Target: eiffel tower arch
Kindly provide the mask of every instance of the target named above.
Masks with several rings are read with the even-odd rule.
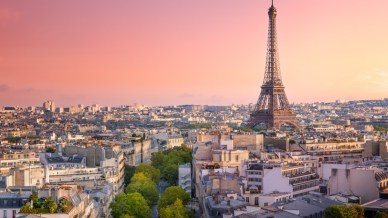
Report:
[[[268,35],[266,62],[265,73],[260,95],[254,109],[250,115],[249,119],[247,122],[247,126],[252,128],[261,124],[265,124],[268,129],[280,129],[280,125],[287,124],[299,129],[299,124],[289,104],[285,91],[285,87],[283,84],[281,76],[277,43],[276,22],[277,11],[272,2],[272,4],[268,11],[269,20]]]

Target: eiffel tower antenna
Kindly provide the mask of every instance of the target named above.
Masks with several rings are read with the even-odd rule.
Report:
[[[254,110],[253,110],[246,125],[252,128],[260,124],[265,124],[268,129],[279,129],[282,124],[288,124],[298,128],[299,125],[293,112],[290,106],[285,92],[285,88],[282,81],[280,69],[277,41],[276,21],[277,11],[273,4],[273,0],[272,0],[272,4],[268,11],[269,20],[268,35],[267,47],[266,64],[263,84],[261,87],[261,92]]]

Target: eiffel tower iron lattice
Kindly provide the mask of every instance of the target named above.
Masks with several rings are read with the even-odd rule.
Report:
[[[261,92],[256,105],[250,116],[247,126],[252,128],[261,124],[265,124],[268,129],[279,129],[281,125],[286,124],[299,128],[299,124],[289,104],[281,77],[277,42],[276,25],[277,10],[274,6],[272,0],[272,4],[268,11],[269,19],[268,38],[267,47],[266,64],[263,84],[261,87]]]

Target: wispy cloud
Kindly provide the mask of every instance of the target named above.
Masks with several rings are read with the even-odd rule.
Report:
[[[40,92],[50,92],[53,90],[45,90],[41,89],[29,88],[28,87],[26,88],[18,89],[15,91],[20,92],[29,92],[27,93],[35,92],[33,93]]]
[[[224,100],[224,98],[220,96],[212,95],[214,96],[212,96],[208,99],[212,102],[222,102],[220,101]]]
[[[353,77],[349,82],[350,83],[355,87],[358,87],[357,91],[362,91],[363,93],[367,93],[375,95],[379,93],[388,91],[388,71],[379,69],[374,69],[376,70],[371,70],[362,74],[358,74]]]
[[[177,97],[182,98],[194,98],[200,96],[192,93],[184,93],[180,95]]]
[[[0,84],[0,92],[6,92],[10,90],[11,88],[11,87],[5,84]]]
[[[366,75],[361,75],[359,79],[367,83],[377,85],[382,85],[387,86],[388,80],[388,72],[383,70],[374,70],[366,73],[364,74]]]
[[[0,84],[0,93],[3,92],[20,93],[34,93],[53,92],[53,90],[45,89],[39,89],[28,87],[21,88],[17,88],[10,86],[6,84]]]

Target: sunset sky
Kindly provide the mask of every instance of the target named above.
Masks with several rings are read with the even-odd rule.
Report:
[[[52,99],[60,106],[97,103],[101,105],[127,105],[135,103],[150,105],[199,104],[223,105],[253,103],[257,100],[264,75],[268,19],[267,11],[271,0],[86,0],[38,1],[0,0],[0,106],[15,105],[40,105],[44,100]],[[278,11],[277,24],[281,71],[289,102],[304,102],[388,98],[388,0],[366,0],[274,0]]]

